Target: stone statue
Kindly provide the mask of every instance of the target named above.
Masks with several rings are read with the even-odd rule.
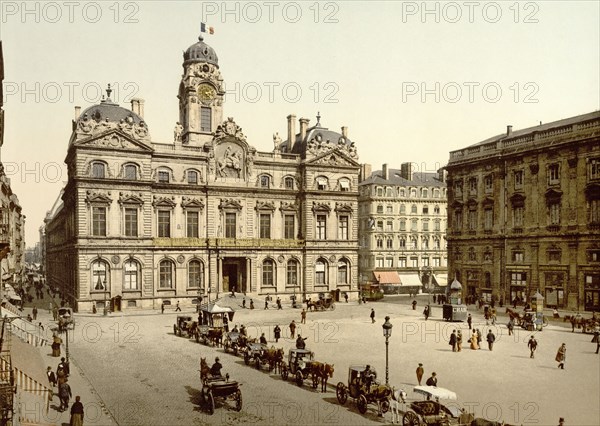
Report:
[[[277,131],[273,136],[274,148],[276,151],[280,149],[280,145],[282,141],[281,137],[279,135]]]
[[[181,142],[182,139],[183,127],[180,123],[181,122],[177,122],[175,127],[174,130],[174,141],[177,142]]]

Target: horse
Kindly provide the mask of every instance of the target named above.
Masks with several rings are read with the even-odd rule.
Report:
[[[400,389],[396,390],[392,388],[392,397],[390,403],[391,412],[392,416],[392,423],[396,423],[396,422],[400,423],[402,419],[401,413],[405,411],[403,408],[407,398],[407,394],[404,390]]]
[[[523,318],[520,314],[509,307],[506,307],[506,312],[509,316],[511,320],[516,321],[514,322],[518,325],[521,325]]]
[[[208,379],[210,372],[210,368],[207,363],[205,358],[201,358],[200,363],[200,376],[201,380],[203,383]]]
[[[284,352],[283,348],[276,348],[272,346],[271,348],[265,351],[265,356],[268,362],[269,366],[269,371],[273,371],[277,374],[278,367],[279,369],[284,358]]]
[[[318,374],[321,379],[321,391],[322,393],[326,393],[327,389],[327,385],[328,379],[333,377],[334,369],[334,364],[332,364],[322,363],[318,368]]]

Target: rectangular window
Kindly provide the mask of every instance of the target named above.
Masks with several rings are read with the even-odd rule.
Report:
[[[388,238],[386,241],[386,248],[389,249],[393,249],[393,240],[392,238]]]
[[[260,177],[260,186],[263,188],[269,188],[270,184],[270,180],[269,176],[266,176],[264,175]]]
[[[273,286],[274,284],[274,274],[273,261],[268,260],[263,262],[262,281],[262,285],[265,286]]]
[[[170,220],[170,216],[171,212],[167,210],[159,210],[158,213],[158,237],[170,237],[170,231],[171,227]]]
[[[560,203],[553,203],[548,206],[549,212],[549,225],[559,225],[560,223]]]
[[[560,262],[561,260],[561,251],[559,250],[549,250],[547,254],[548,256],[548,261],[551,262]]]
[[[292,215],[285,215],[284,218],[284,239],[295,239],[295,217]]]
[[[592,180],[600,179],[600,158],[590,159],[589,174],[589,179]]]
[[[434,231],[440,231],[441,229],[440,220],[436,220],[434,223]]]
[[[383,248],[383,239],[379,238],[378,240],[377,238],[376,244],[377,248]]]
[[[422,225],[422,230],[425,231],[429,231],[429,222],[425,221],[424,221]]]
[[[422,266],[426,267],[429,266],[429,258],[425,257],[424,257],[420,260],[422,260]]]
[[[468,229],[471,231],[475,231],[477,228],[477,211],[472,209],[468,211]]]
[[[524,252],[520,251],[514,251],[513,254],[513,261],[516,262],[520,263],[524,262]]]
[[[383,268],[384,266],[384,258],[382,257],[377,257],[376,260],[376,267],[379,268]]]
[[[460,231],[462,228],[462,210],[455,210],[454,215],[454,228],[456,231]]]
[[[520,206],[513,208],[513,226],[516,228],[520,228],[523,226],[524,212],[524,207]]]
[[[589,202],[590,208],[589,223],[592,224],[599,224],[600,222],[600,199],[595,199],[597,200],[590,200]]]
[[[92,207],[92,235],[97,236],[106,236],[106,207]]]
[[[129,180],[136,180],[137,178],[137,170],[136,166],[132,165],[126,165],[124,168],[124,179]]]
[[[236,238],[236,213],[226,213],[225,216],[225,237],[228,238]]]
[[[124,231],[126,236],[131,237],[138,237],[138,208],[125,208],[125,227]]]
[[[456,181],[454,185],[455,197],[458,198],[462,198],[463,194],[463,184],[462,180],[458,180],[460,181]]]
[[[487,230],[492,230],[493,224],[493,209],[489,208],[488,208],[484,210],[484,229]]]
[[[511,285],[525,286],[527,284],[526,279],[526,273],[512,273],[511,276]]]
[[[169,183],[170,173],[167,171],[159,171],[158,174],[158,182],[161,183]]]
[[[199,213],[196,211],[189,211],[186,213],[187,233],[187,238],[199,238]]]
[[[392,222],[391,220],[386,222],[386,231],[388,232],[392,232],[393,230],[393,220]]]
[[[406,239],[402,238],[400,238],[399,241],[399,248],[403,249],[406,248]]]
[[[124,263],[124,290],[138,290],[137,279],[137,264],[129,261]]]
[[[401,219],[400,222],[400,227],[399,225],[400,231],[405,231],[406,229],[406,221],[405,219]]]
[[[407,261],[406,257],[399,257],[398,262],[398,267],[403,268],[407,267]]]
[[[411,266],[413,267],[417,267],[419,266],[418,257],[412,257],[410,258],[411,262]]]
[[[441,259],[439,257],[436,257],[432,258],[432,266],[435,267],[440,267],[441,265]]]
[[[411,219],[411,231],[417,231],[417,226],[418,224],[417,219],[413,219],[412,221]]]
[[[392,268],[393,266],[393,258],[391,257],[386,257],[385,260],[385,267],[388,268]]]
[[[343,180],[340,180],[340,189],[342,192],[346,192],[349,191],[349,181],[345,179],[341,179]]]
[[[92,176],[95,178],[105,178],[105,165],[102,163],[94,163],[92,166]]]
[[[523,186],[523,182],[524,172],[521,170],[517,170],[519,171],[514,171],[514,189],[521,189]]]
[[[382,214],[383,214],[384,208],[383,210],[383,205],[378,205],[377,208],[377,213]]]
[[[491,193],[493,189],[493,180],[491,175],[489,175],[484,178],[484,189],[486,193]]]
[[[211,108],[207,107],[201,107],[201,122],[200,124],[201,128],[201,132],[211,132],[212,124],[212,119]]]
[[[558,164],[553,164],[549,166],[548,167],[548,185],[554,185],[559,184],[560,178],[560,168]]]
[[[349,235],[348,231],[349,221],[349,217],[347,216],[339,216],[339,220],[338,239],[347,240]]]
[[[326,215],[317,215],[316,222],[316,238],[321,240],[325,240],[326,238]]]
[[[271,237],[271,215],[269,214],[260,214],[260,219],[259,217],[260,225],[260,238],[265,239],[270,239]]]
[[[318,178],[317,179],[317,189],[320,190],[326,190],[327,188],[327,179],[322,177]]]
[[[477,192],[477,180],[476,178],[473,178],[469,179],[469,191],[470,195],[475,195]]]
[[[188,171],[187,176],[188,185],[189,184],[194,184],[194,185],[198,183],[198,173],[195,171]]]
[[[292,286],[297,285],[298,282],[297,277],[297,263],[294,261],[289,261],[287,265],[287,285]]]
[[[393,206],[391,205],[387,205],[386,208],[386,213],[389,214],[393,214]]]

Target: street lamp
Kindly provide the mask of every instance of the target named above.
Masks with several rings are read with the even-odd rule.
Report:
[[[107,297],[106,290],[107,292],[106,283],[106,278],[104,278],[103,283],[104,301],[104,306],[103,315],[106,316],[107,314]]]
[[[389,321],[390,317],[386,315],[384,324],[382,325],[383,333],[385,338],[386,350],[386,371],[385,375],[386,381],[386,385],[389,385],[389,338],[391,337],[393,325]]]

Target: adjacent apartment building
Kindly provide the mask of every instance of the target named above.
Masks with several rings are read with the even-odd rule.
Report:
[[[586,114],[516,131],[509,125],[506,132],[465,148],[451,152],[448,166],[448,232],[449,274],[458,276],[466,293],[507,303],[528,301],[538,290],[545,298],[546,306],[577,310],[600,311],[600,111]]]
[[[80,311],[111,304],[115,310],[139,307],[159,307],[162,302],[192,304],[201,296],[213,298],[230,291],[243,292],[251,297],[281,296],[285,303],[291,298],[317,297],[332,292],[336,298],[345,292],[354,300],[358,293],[358,156],[355,143],[349,139],[347,126],[337,132],[324,127],[319,116],[312,127],[306,118],[287,117],[287,138],[274,133],[271,152],[259,152],[246,138],[238,121],[224,115],[224,84],[216,51],[201,39],[184,51],[183,72],[178,90],[180,120],[174,127],[173,141],[166,143],[152,140],[144,115],[144,101],[134,98],[131,111],[118,105],[109,98],[76,114],[65,160],[68,167],[68,183],[46,219],[46,269],[48,284],[61,288],[65,298]]]
[[[447,285],[446,227],[447,217],[446,184],[443,169],[436,173],[420,171],[416,163],[402,163],[399,169],[392,169],[385,163],[381,169],[372,173],[370,165],[363,165],[359,187],[359,270],[361,283],[376,283],[381,285],[385,291],[396,292],[416,292],[422,288],[441,291],[438,287]]]

